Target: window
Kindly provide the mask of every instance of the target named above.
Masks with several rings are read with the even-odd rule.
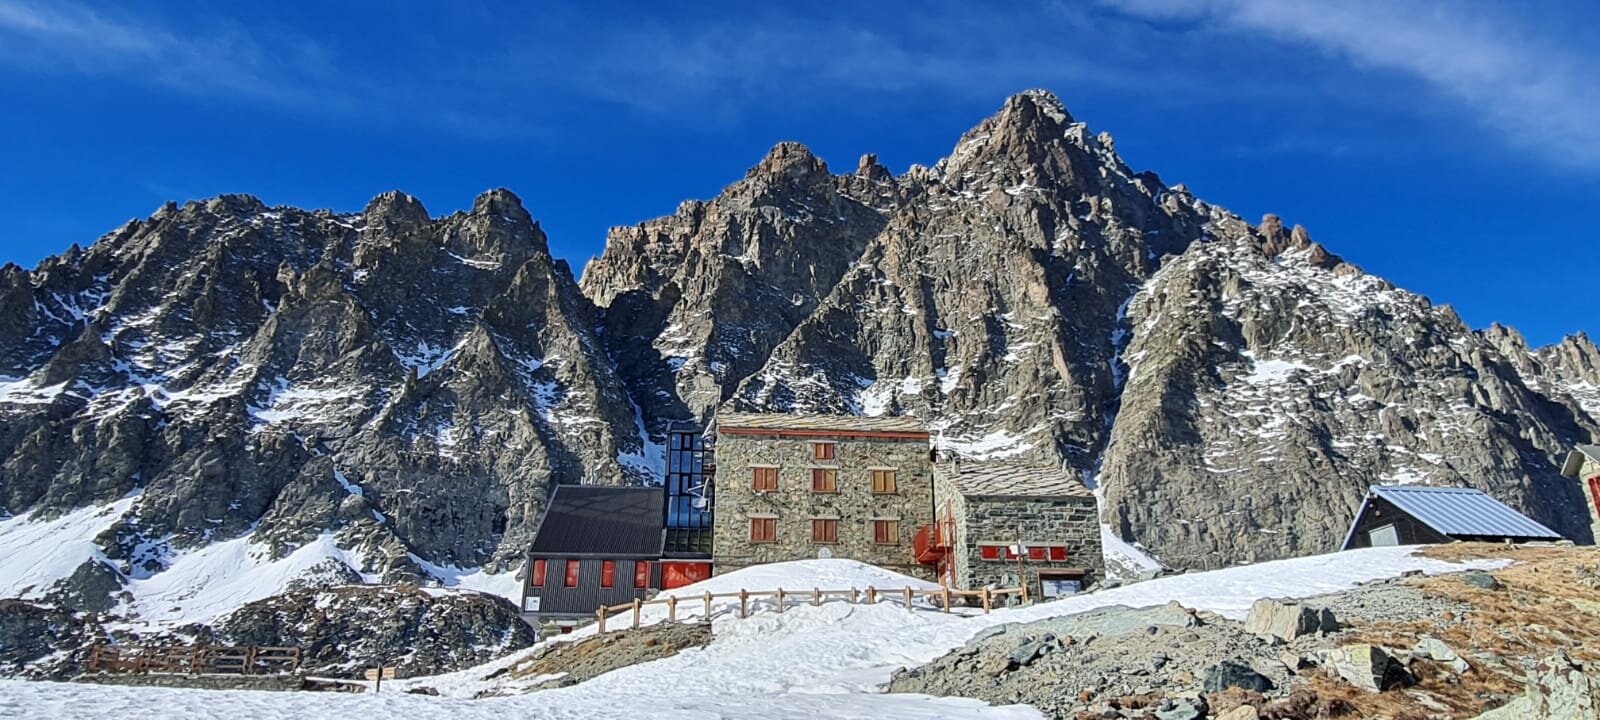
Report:
[[[876,469],[871,471],[872,491],[875,494],[892,494],[897,493],[896,476],[896,471],[892,469]]]
[[[834,443],[830,442],[817,442],[812,444],[813,454],[812,460],[826,460],[830,461],[836,459],[836,447]]]
[[[1053,546],[1049,548],[1049,560],[1053,562],[1063,562],[1067,560],[1067,550],[1065,546]]]
[[[649,561],[640,560],[635,562],[634,588],[639,589],[645,589],[649,586],[650,566]]]
[[[750,542],[755,543],[767,543],[776,542],[776,518],[770,517],[750,518]]]
[[[1594,503],[1597,510],[1600,510],[1600,476],[1595,476],[1588,479],[1589,489]]]
[[[1001,559],[1002,551],[1001,546],[993,545],[982,545],[979,549],[982,560],[997,561]]]
[[[579,578],[579,562],[576,560],[565,560],[565,573],[564,586],[570,588],[577,587]]]
[[[812,488],[813,492],[823,492],[828,493],[837,492],[837,469],[831,468],[814,468],[811,470],[812,476]]]
[[[899,544],[899,524],[898,520],[889,520],[873,520],[873,540],[875,544]]]
[[[816,518],[812,520],[812,542],[822,544],[837,543],[837,519]]]
[[[543,587],[545,583],[546,569],[547,561],[543,559],[534,560],[532,575],[531,585],[535,587]]]
[[[615,577],[615,561],[611,560],[603,560],[601,570],[601,588],[613,588]]]
[[[773,491],[777,490],[778,478],[778,469],[775,467],[755,467],[753,470],[753,476],[752,489],[758,491]]]

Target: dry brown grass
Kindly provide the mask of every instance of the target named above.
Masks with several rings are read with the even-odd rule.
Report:
[[[1523,690],[1524,668],[1564,648],[1580,662],[1600,662],[1600,589],[1583,580],[1600,564],[1600,550],[1593,548],[1524,547],[1476,543],[1461,543],[1428,548],[1420,554],[1438,560],[1509,559],[1515,563],[1490,573],[1503,585],[1500,590],[1487,590],[1467,584],[1455,575],[1410,579],[1407,583],[1430,595],[1467,604],[1472,607],[1459,618],[1441,618],[1439,622],[1371,623],[1354,628],[1340,637],[1339,644],[1368,643],[1394,648],[1408,648],[1425,634],[1438,637],[1460,653],[1471,665],[1471,671],[1459,676],[1425,660],[1411,665],[1420,682],[1409,688],[1370,694],[1318,670],[1308,676],[1308,685],[1321,698],[1346,702],[1352,711],[1334,717],[1381,717],[1405,720],[1432,718],[1469,718]],[[1480,659],[1473,654],[1487,652],[1493,657]]]

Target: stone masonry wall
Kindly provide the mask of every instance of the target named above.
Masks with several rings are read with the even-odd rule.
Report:
[[[1019,525],[1024,545],[1066,546],[1067,556],[1064,562],[1023,560],[1022,567],[1032,592],[1039,593],[1038,571],[1042,569],[1085,569],[1085,584],[1102,580],[1105,572],[1096,501],[1092,498],[1065,497],[1051,498],[1032,498],[960,496],[948,482],[940,478],[938,505],[941,512],[948,497],[956,516],[957,547],[953,550],[957,585],[965,589],[976,589],[986,585],[1015,586],[1017,561],[983,560],[980,548],[986,544],[1014,545]]]
[[[933,521],[932,467],[926,440],[789,436],[775,437],[723,434],[718,436],[713,557],[716,574],[756,564],[816,558],[825,547],[833,557],[854,559],[923,578],[934,579],[933,569],[916,563],[913,557],[913,537],[919,528]],[[751,543],[750,520],[754,517],[777,517],[776,542]],[[811,469],[815,467],[837,468],[837,493],[813,493]],[[875,544],[872,519],[899,519],[899,538],[894,545]],[[873,494],[870,471],[876,467],[896,470],[896,494]],[[813,543],[811,521],[816,518],[837,519],[837,542],[830,544]],[[759,493],[752,488],[755,467],[778,467],[778,490]],[[831,461],[813,461],[814,442],[835,442],[835,458]]]

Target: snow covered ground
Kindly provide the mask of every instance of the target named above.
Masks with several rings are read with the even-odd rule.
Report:
[[[148,549],[167,566],[159,572],[138,572],[127,578],[125,588],[134,598],[114,612],[138,618],[132,625],[156,627],[208,622],[243,605],[286,591],[291,581],[330,558],[358,571],[363,559],[338,546],[334,534],[326,533],[281,558],[271,559],[268,547],[255,543],[250,535],[215,542],[195,549],[173,552],[163,546]],[[0,520],[0,598],[41,599],[55,583],[71,575],[82,563],[106,558],[93,540],[114,525],[138,500],[135,494],[108,505],[82,508],[53,519],[35,519],[29,512]],[[514,571],[493,574],[432,564],[416,558],[421,566],[444,587],[502,595],[517,603],[521,586]],[[377,577],[363,574],[364,581],[375,582]]]
[[[987,627],[1075,613],[1110,605],[1145,606],[1173,601],[1240,619],[1259,597],[1302,597],[1336,591],[1415,569],[1438,574],[1468,567],[1412,556],[1413,548],[1375,548],[1171,577],[984,616],[906,610],[896,605],[851,605],[843,603],[794,607],[782,614],[765,612],[740,621],[724,607],[713,613],[714,641],[705,648],[686,651],[670,658],[625,668],[574,686],[525,695],[479,700],[466,699],[479,691],[505,688],[503,682],[485,677],[529,651],[469,671],[396,683],[399,687],[428,685],[447,696],[287,694],[122,688],[0,680],[0,717],[59,718],[154,712],[169,718],[406,717],[452,716],[455,720],[512,717],[559,719],[633,717],[714,719],[718,718],[1037,718],[1038,712],[1023,706],[992,707],[972,700],[877,693],[896,668],[927,663]],[[682,596],[737,588],[900,585],[915,581],[851,561],[835,560],[768,565],[720,577],[680,590]]]

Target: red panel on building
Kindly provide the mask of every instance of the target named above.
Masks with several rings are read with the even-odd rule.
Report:
[[[1600,510],[1600,476],[1596,476],[1588,479],[1588,483],[1592,498],[1596,508]]]
[[[643,589],[648,588],[650,572],[650,561],[640,560],[635,562],[635,568],[634,587],[637,589]]]
[[[577,587],[579,576],[579,562],[576,560],[565,560],[565,587]]]
[[[615,571],[615,560],[603,560],[601,571],[601,588],[610,588],[614,587]]]
[[[534,561],[533,575],[531,583],[533,587],[543,587],[545,583],[547,565],[547,561],[543,559],[539,559]]]
[[[668,589],[677,588],[711,578],[711,564],[707,562],[662,562],[662,589]]]

